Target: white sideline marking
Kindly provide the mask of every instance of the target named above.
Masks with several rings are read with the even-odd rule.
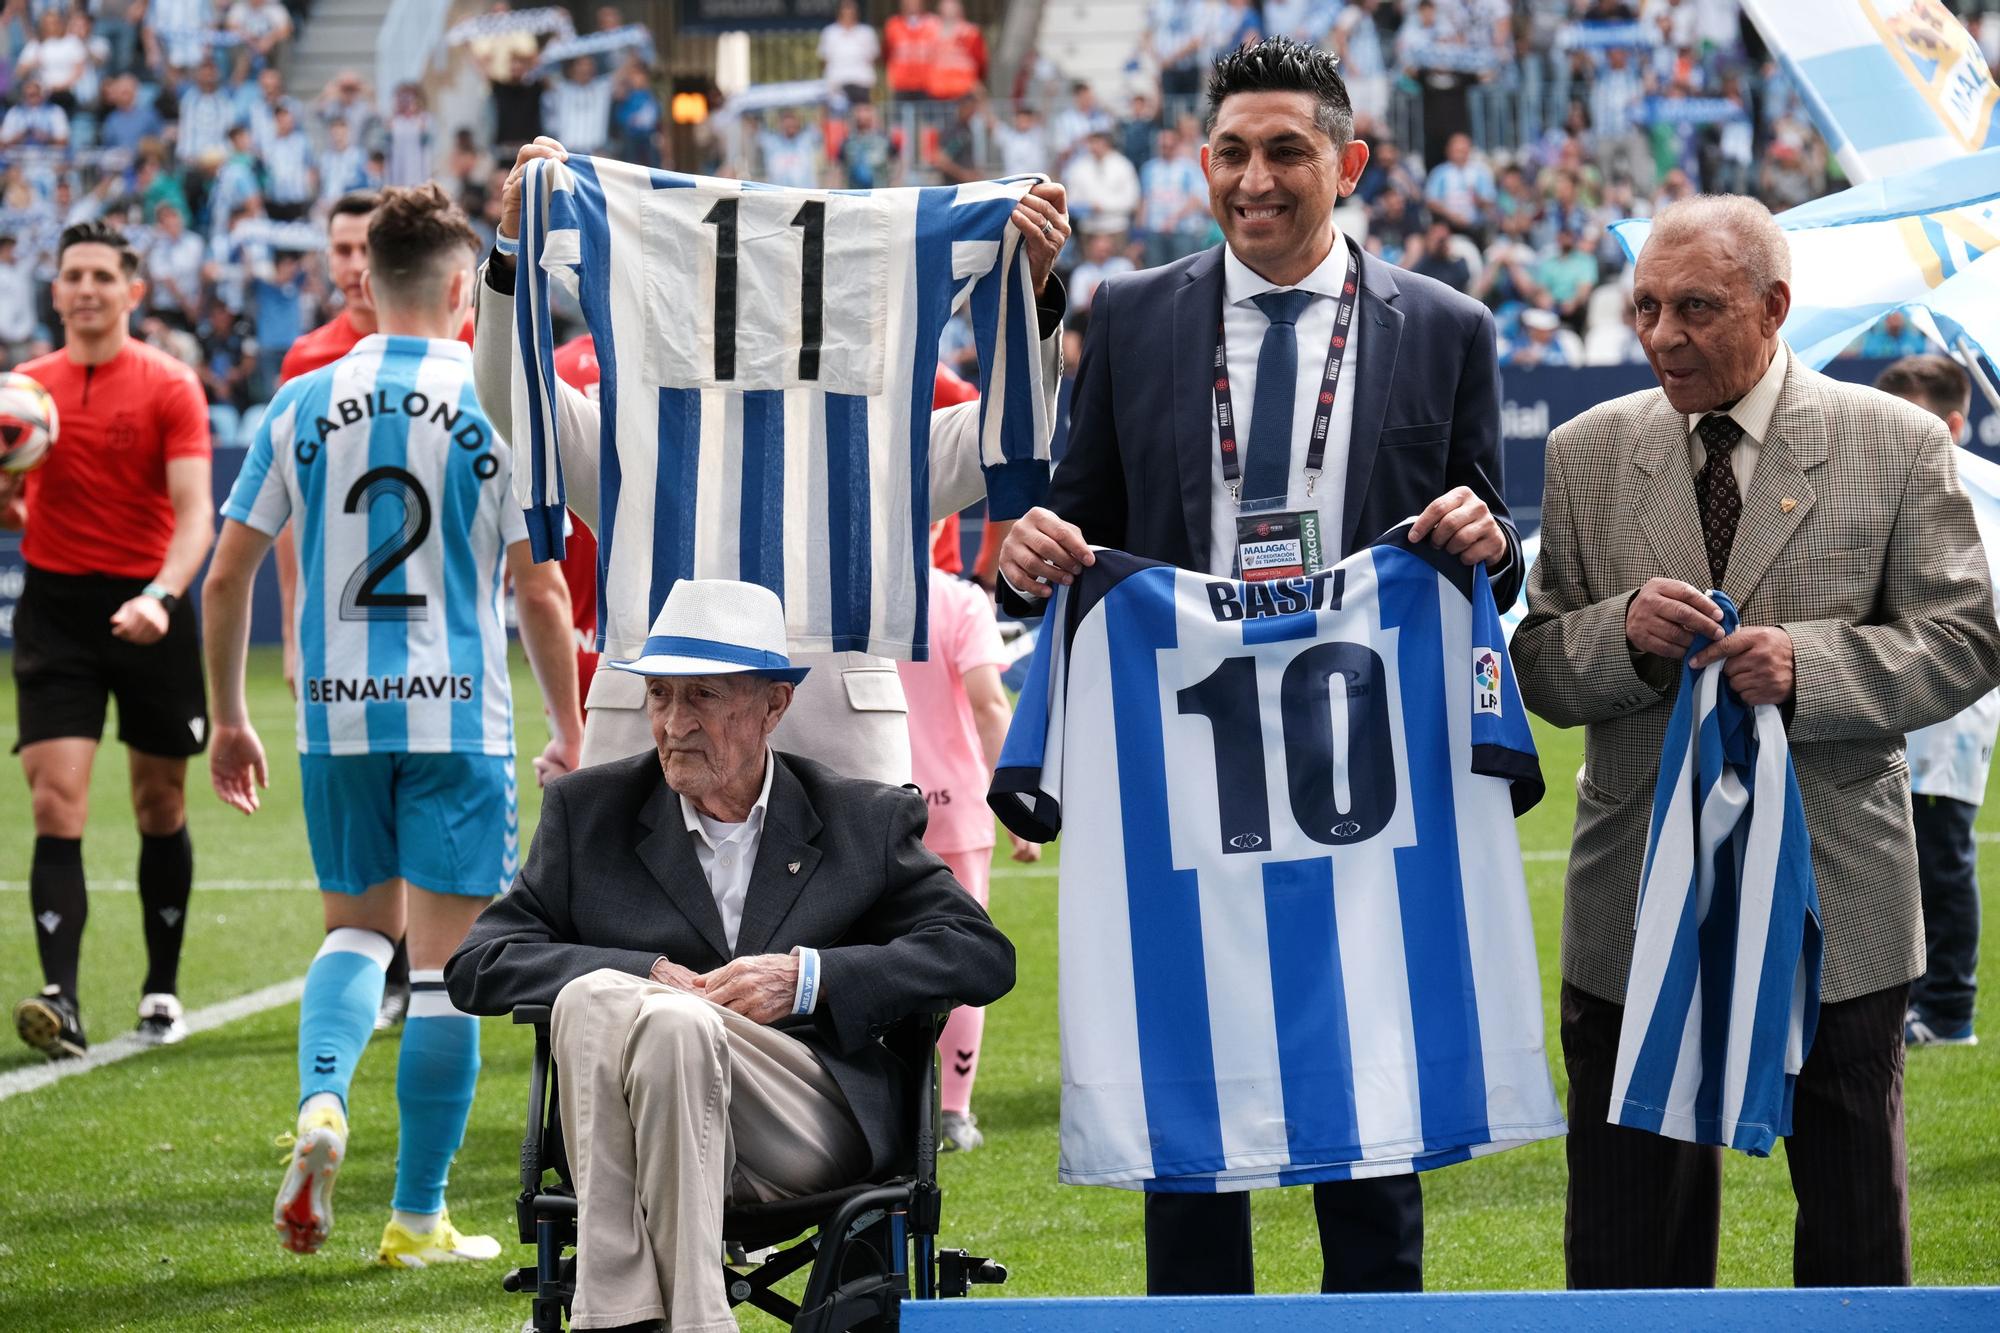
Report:
[[[0,1074],[0,1101],[159,1048],[142,1043],[136,1033],[128,1032],[91,1047],[83,1058],[50,1062]],[[192,1036],[297,1000],[303,992],[304,976],[297,977],[185,1014],[185,1020]]]
[[[193,886],[195,892],[316,891],[320,888],[316,880],[294,879],[218,879],[196,881]],[[90,892],[136,893],[137,885],[134,879],[91,880],[88,885]],[[0,892],[26,892],[29,888],[29,880],[0,880]]]

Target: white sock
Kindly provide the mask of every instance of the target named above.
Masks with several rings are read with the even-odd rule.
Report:
[[[394,1223],[414,1235],[425,1235],[437,1229],[442,1213],[419,1214],[392,1209],[392,1216]]]
[[[331,1092],[320,1092],[307,1097],[300,1107],[298,1118],[298,1124],[302,1129],[310,1115],[322,1109],[331,1109],[346,1119],[340,1096]]]

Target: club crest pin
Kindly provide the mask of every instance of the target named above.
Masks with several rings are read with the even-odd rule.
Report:
[[[787,863],[787,867],[788,873],[795,875],[799,872],[801,863],[797,861],[792,861]]]
[[[1791,513],[1797,507],[1797,501],[1791,497],[1782,497],[1780,503],[1781,512],[1785,514]]]

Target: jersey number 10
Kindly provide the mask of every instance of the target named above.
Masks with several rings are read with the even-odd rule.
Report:
[[[1300,830],[1314,842],[1337,847],[1366,841],[1384,830],[1397,808],[1397,780],[1382,657],[1364,645],[1336,641],[1316,643],[1297,654],[1284,669],[1280,695],[1290,808]],[[1221,841],[1225,853],[1268,852],[1272,844],[1256,657],[1227,657],[1209,677],[1176,693],[1180,714],[1207,717],[1213,734]],[[1334,739],[1331,685],[1339,680],[1346,707],[1347,770],[1350,775],[1348,809],[1339,808],[1334,787]]]

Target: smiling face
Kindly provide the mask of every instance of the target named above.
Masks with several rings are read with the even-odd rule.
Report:
[[[1779,279],[1760,295],[1739,256],[1735,239],[1725,230],[1703,230],[1663,239],[1656,234],[1644,246],[1634,270],[1635,326],[1648,360],[1676,412],[1703,414],[1740,399],[1764,374],[1776,349],[1778,332],[1790,307],[1789,283]]]
[[[1368,159],[1368,147],[1358,140],[1339,146],[1315,121],[1316,100],[1306,92],[1243,92],[1224,98],[1201,156],[1213,212],[1234,255],[1269,281],[1286,286],[1303,278],[1324,259],[1332,243],[1332,210],[1340,198],[1352,191]]]
[[[120,252],[114,246],[98,242],[70,244],[62,253],[52,292],[53,304],[71,338],[101,338],[122,326],[141,298],[145,286],[125,270]]]

